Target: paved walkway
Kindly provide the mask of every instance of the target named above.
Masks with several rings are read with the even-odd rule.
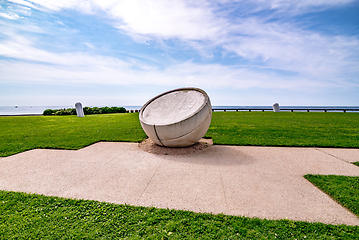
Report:
[[[189,210],[197,212],[207,212],[273,219],[287,219],[338,224],[359,225],[359,218],[338,204],[301,176],[308,174],[327,174],[359,176],[359,168],[349,162],[359,161],[359,149],[297,148],[226,146],[213,146],[202,152],[185,156],[157,155],[141,151],[136,143],[101,142],[76,151],[68,150],[53,150],[37,149],[0,159],[0,190],[20,191],[71,198],[88,199],[124,204]]]

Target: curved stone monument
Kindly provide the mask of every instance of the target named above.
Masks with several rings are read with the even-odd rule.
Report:
[[[273,106],[273,111],[276,112],[280,112],[280,107],[278,103],[274,103]]]
[[[139,115],[140,122],[143,129],[149,138],[157,144],[162,146],[171,147],[183,147],[190,146],[198,142],[205,134],[210,126],[212,114],[212,107],[208,96],[205,91],[197,88],[181,88],[166,92],[155,97],[148,101],[141,109]]]

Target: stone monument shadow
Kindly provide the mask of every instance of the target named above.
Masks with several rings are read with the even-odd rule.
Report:
[[[225,166],[231,166],[248,165],[253,164],[257,161],[254,158],[243,151],[238,146],[218,145],[213,145],[212,139],[202,139],[194,145],[188,147],[178,148],[167,147],[159,146],[154,143],[149,139],[147,139],[138,145],[140,149],[154,155],[167,161],[200,165]]]

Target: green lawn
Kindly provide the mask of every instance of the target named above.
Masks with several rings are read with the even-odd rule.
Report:
[[[118,205],[93,201],[67,199],[30,194],[0,191],[0,239],[36,239],[85,238],[96,239],[113,238],[140,239],[144,238],[155,239],[195,239],[199,238],[206,239],[359,239],[359,227],[340,225],[340,226],[284,220],[277,221],[231,216],[193,213],[193,212]],[[214,112],[211,125],[205,137],[212,137],[214,144],[276,146],[306,146],[359,148],[359,113],[297,113],[283,112],[279,113],[267,112]],[[40,148],[78,149],[99,141],[123,141],[138,142],[146,138],[138,119],[138,113],[130,114],[115,114],[89,115],[84,118],[67,116],[0,117],[0,156],[4,157],[31,149]],[[305,177],[337,201],[358,215],[359,177],[305,175]]]
[[[138,114],[131,114],[121,113],[118,114],[89,115],[83,118],[79,118],[76,116],[56,116],[0,117],[0,156],[7,156],[35,148],[73,149],[79,149],[99,141],[122,141],[139,142],[143,140],[146,136],[141,127],[138,118]]]
[[[359,217],[359,177],[342,176],[330,175],[305,175],[304,177],[330,196],[342,205],[351,211]]]
[[[214,112],[211,125],[205,137],[212,137],[215,144],[271,146],[305,146],[328,147],[359,147],[359,113],[319,113],[283,112],[279,113],[267,112]],[[99,141],[123,141],[138,142],[147,137],[139,124],[138,113],[129,114],[113,114],[89,115],[84,118],[78,118],[74,116],[42,116],[20,117],[0,117],[0,157],[8,156],[31,149],[40,148],[78,149]]]
[[[47,197],[40,195],[0,191],[0,239],[38,239],[42,238],[49,239],[117,239],[121,238],[130,239],[359,239],[359,226],[329,225],[319,223],[311,223],[286,220],[264,220],[235,216],[204,214],[183,211],[119,205],[93,201],[77,200],[54,197]]]
[[[213,112],[212,123],[206,136],[211,137],[215,144],[242,145],[271,146],[288,146],[323,147],[346,147],[359,148],[359,113],[333,113],[315,112],[311,113],[303,112],[282,112],[278,113],[270,112]]]

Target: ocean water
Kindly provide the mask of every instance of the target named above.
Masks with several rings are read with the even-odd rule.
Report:
[[[74,106],[0,106],[0,115],[30,115],[34,114],[37,115],[41,115],[45,109],[57,109],[70,108],[74,108]],[[359,110],[359,106],[280,106],[281,109],[289,108],[290,109],[308,109],[306,108],[315,109],[322,109],[324,108],[333,110],[338,109],[355,109],[357,113]],[[229,110],[234,109],[240,109],[243,111],[248,111],[248,109],[261,109],[272,110],[272,106],[213,106],[212,109],[225,109]],[[117,106],[119,107],[123,107],[129,110],[140,110],[142,106]],[[104,107],[102,106],[96,106],[99,107]],[[93,105],[89,107],[94,107]]]
[[[32,114],[38,115],[42,114],[44,110],[49,109],[53,109],[76,108],[73,106],[0,106],[0,116],[3,115],[34,115]],[[142,106],[117,106],[119,107],[123,107],[127,109],[128,110],[140,110]],[[103,106],[95,106],[98,107],[105,107]],[[88,106],[91,107],[96,107],[94,106]],[[113,106],[108,106],[111,107]]]
[[[49,109],[71,108],[73,108],[73,106],[0,106],[0,115],[17,115],[38,114],[42,114],[44,110]]]

